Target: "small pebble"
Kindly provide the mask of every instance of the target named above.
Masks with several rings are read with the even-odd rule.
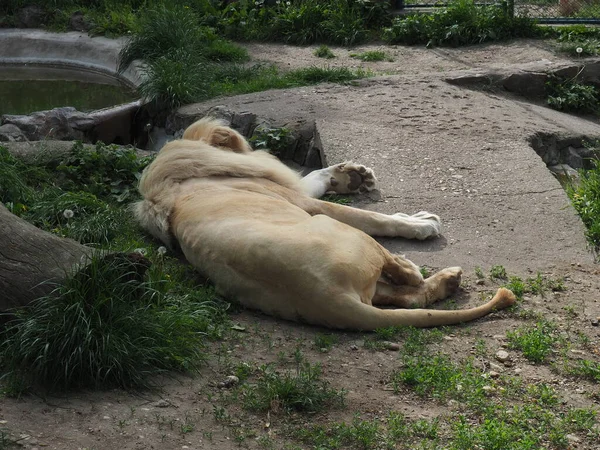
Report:
[[[217,384],[217,387],[222,388],[229,388],[233,386],[238,384],[240,380],[239,379],[238,377],[234,375],[230,375],[223,381]]]
[[[510,358],[510,357],[509,353],[504,350],[499,350],[495,355],[496,359],[501,362],[503,363],[507,362]]]
[[[483,279],[478,279],[477,281],[476,279],[476,284],[479,285],[485,285],[485,280]]]
[[[599,322],[598,318],[596,318],[591,320],[591,325],[594,326],[599,326],[600,324],[600,320]]]
[[[358,350],[358,346],[356,344],[352,344],[350,347],[351,350],[356,351]]]
[[[400,346],[399,344],[387,341],[385,341],[382,343],[385,349],[392,351],[398,351],[400,350]]]

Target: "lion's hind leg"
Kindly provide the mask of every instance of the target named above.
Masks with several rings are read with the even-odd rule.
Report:
[[[377,282],[376,292],[372,300],[372,304],[376,306],[394,306],[402,308],[423,308],[446,298],[455,292],[458,288],[461,282],[462,270],[460,267],[452,267],[440,271],[428,278],[422,283],[416,286],[394,284],[381,281]]]

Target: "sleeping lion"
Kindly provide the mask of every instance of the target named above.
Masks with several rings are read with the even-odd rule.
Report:
[[[515,298],[511,291],[500,288],[490,302],[472,309],[448,311],[421,309],[452,294],[459,287],[462,270],[458,267],[446,268],[425,280],[415,264],[401,256],[392,254],[370,236],[381,236],[423,239],[438,236],[441,231],[439,217],[429,213],[386,215],[319,200],[326,193],[350,193],[374,189],[376,180],[371,171],[362,166],[346,163],[315,171],[303,178],[266,151],[253,151],[243,136],[220,121],[205,117],[191,125],[181,139],[166,144],[141,177],[139,189],[144,199],[135,205],[136,217],[144,228],[171,248],[180,247],[187,260],[200,272],[209,278],[221,295],[236,299],[243,305],[277,317],[340,329],[368,330],[397,325],[428,327],[455,324],[475,319],[514,303]],[[390,306],[409,309],[383,309],[379,306]]]

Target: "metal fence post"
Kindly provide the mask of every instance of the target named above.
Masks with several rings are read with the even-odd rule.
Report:
[[[515,9],[514,0],[506,0],[506,11],[509,18],[514,18]]]

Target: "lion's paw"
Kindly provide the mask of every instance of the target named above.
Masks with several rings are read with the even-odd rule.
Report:
[[[425,211],[421,211],[413,215],[409,215],[402,213],[397,213],[393,215],[407,225],[410,229],[410,235],[405,237],[421,240],[439,236],[442,232],[442,227],[440,218],[436,215]]]
[[[350,162],[346,162],[329,167],[330,179],[330,188],[327,193],[345,194],[358,193],[365,193],[375,189],[377,181],[372,170],[364,166]]]

